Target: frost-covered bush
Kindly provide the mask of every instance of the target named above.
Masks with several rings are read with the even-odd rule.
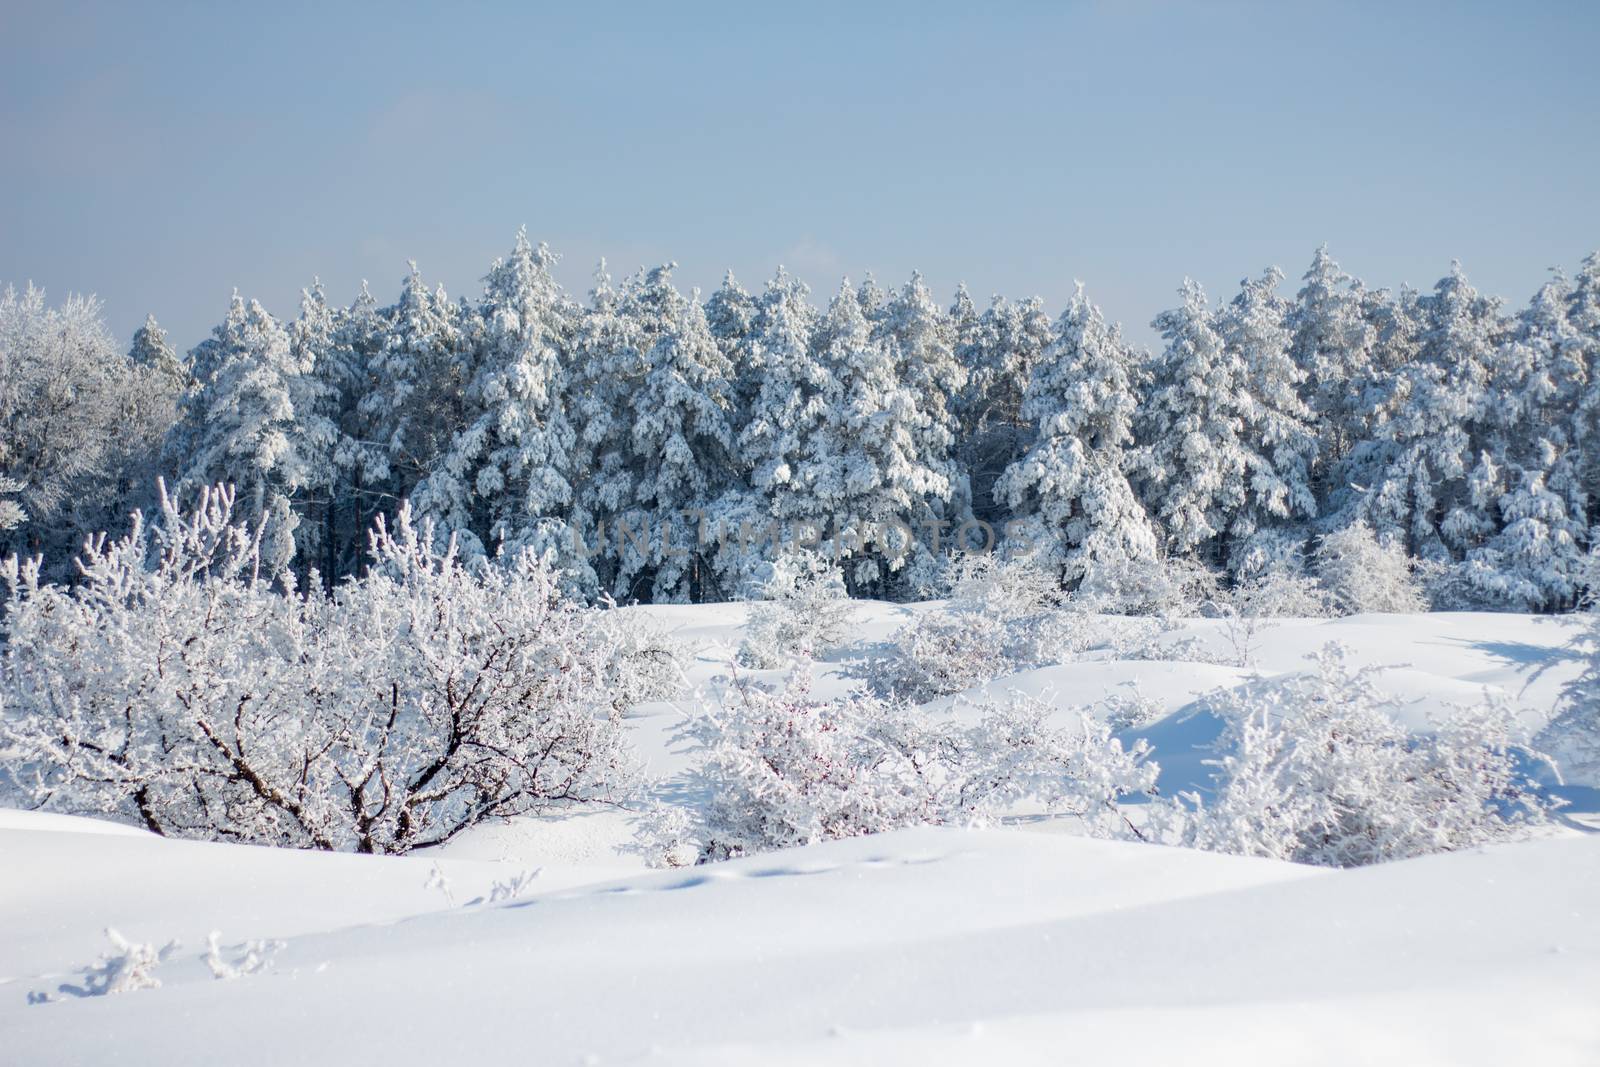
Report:
[[[866,671],[874,689],[918,702],[962,691],[1016,670],[1008,651],[1007,626],[982,614],[929,612],[894,634],[888,648],[880,655],[870,658]]]
[[[1555,716],[1538,738],[1541,748],[1549,753],[1564,779],[1570,784],[1600,786],[1600,615],[1590,613],[1586,619],[1586,629],[1571,643],[1570,650],[1584,661],[1584,671],[1564,687],[1561,704]]]
[[[791,552],[780,556],[760,590],[762,599],[750,603],[745,640],[739,650],[739,661],[746,666],[758,669],[780,668],[797,659],[812,659],[843,642],[856,608],[847,598],[846,587],[837,566],[813,552]]]
[[[1098,708],[1108,728],[1115,732],[1142,728],[1156,722],[1166,714],[1166,709],[1161,703],[1145,695],[1134,681],[1126,683],[1100,703]]]
[[[162,945],[130,941],[114,928],[108,926],[104,932],[111,944],[111,950],[104,953],[96,964],[85,969],[79,985],[62,984],[60,992],[79,997],[119,995],[144,989],[160,988],[162,984],[154,972],[158,966],[169,961],[182,944],[175,940]],[[49,993],[36,993],[33,998],[37,1003],[54,999]]]
[[[1224,606],[1225,618],[1223,633],[1232,650],[1231,664],[1247,668],[1253,664],[1260,634],[1269,625],[1268,620],[1289,617],[1323,617],[1329,614],[1328,598],[1315,580],[1303,573],[1295,559],[1275,559],[1256,574],[1243,578],[1230,593]]]
[[[979,615],[1005,622],[1036,614],[1061,602],[1062,595],[1059,585],[1051,573],[1029,557],[1004,558],[993,553],[961,554],[953,557],[948,572],[949,606],[952,611]]]
[[[1062,596],[1053,576],[1028,558],[1003,559],[992,554],[955,556],[948,569],[949,611],[924,614],[894,634],[885,650],[869,659],[864,674],[875,689],[915,700],[956,693],[1033,664],[1033,654],[1049,655],[1056,650],[1057,638],[1070,644],[1070,638],[1058,633],[1047,624]]]
[[[1519,739],[1514,714],[1506,705],[1491,703],[1455,714],[1429,734],[1411,735],[1396,717],[1398,701],[1377,689],[1374,669],[1352,669],[1338,645],[1313,655],[1311,671],[1225,692],[1208,703],[1226,724],[1216,746],[1215,798],[1203,803],[1193,794],[1183,797],[1188,806],[1157,808],[1158,820],[1175,817],[1180,841],[1192,847],[1335,867],[1349,867],[1467,847],[1514,835],[1546,818],[1550,806],[1521,768],[1520,758],[1539,757]]]
[[[690,732],[704,747],[699,771],[713,800],[691,832],[682,814],[653,816],[647,831],[677,835],[667,848],[649,847],[659,856],[692,837],[702,861],[914,826],[983,822],[1027,800],[1051,812],[1088,819],[1091,831],[1104,832],[1116,819],[1118,798],[1153,788],[1157,771],[1142,743],[1126,751],[1103,724],[1083,714],[1065,730],[1049,724],[1050,705],[1023,695],[981,705],[977,722],[968,726],[948,716],[931,716],[905,701],[858,691],[832,702],[813,698],[803,669],[776,691],[748,684],[736,686],[731,704],[708,711],[691,723]]]
[[[27,804],[141,824],[160,834],[301,847],[395,853],[437,844],[484,820],[616,796],[628,789],[634,772],[620,721],[624,701],[655,690],[656,659],[647,656],[643,682],[630,674],[638,649],[617,637],[621,619],[565,599],[556,569],[527,552],[507,565],[470,568],[402,511],[392,532],[380,524],[371,539],[371,573],[323,595],[315,581],[306,590],[278,588],[261,569],[260,531],[233,522],[231,490],[213,490],[185,513],[163,494],[163,518],[152,525],[137,515],[127,538],[91,540],[80,561],[81,581],[71,590],[38,582],[38,564],[8,560],[0,749],[6,751],[3,782]]]
[[[672,637],[665,627],[636,612],[613,609],[595,613],[594,622],[600,634],[599,640],[611,649],[604,680],[609,703],[620,712],[640,703],[669,698],[689,688],[682,664],[691,657],[691,649]]]
[[[1321,538],[1313,554],[1315,571],[1335,610],[1343,614],[1370,612],[1413,613],[1425,611],[1428,605],[1417,577],[1415,564],[1397,543],[1381,544],[1364,520],[1358,520],[1349,526]]]
[[[1030,581],[1012,583],[980,571],[981,580],[953,591],[951,612],[924,614],[894,634],[885,649],[867,659],[862,673],[874,690],[921,701],[956,693],[1021,670],[1067,662],[1101,649],[1113,659],[1142,659],[1215,661],[1216,655],[1196,639],[1175,642],[1162,640],[1178,624],[1166,616],[1097,614],[1104,600],[1073,597],[1061,603],[1047,584],[1042,587]],[[1030,573],[1019,568],[1004,577],[1014,577]]]
[[[1136,558],[1112,561],[1096,561],[1090,564],[1073,596],[1074,601],[1085,610],[1107,614],[1126,615],[1177,616],[1194,615],[1217,596],[1218,580],[1215,572],[1194,561],[1183,559],[1156,560]]]
[[[1231,592],[1227,602],[1234,615],[1257,618],[1305,618],[1326,617],[1330,612],[1329,598],[1316,579],[1304,573],[1294,561],[1282,561],[1268,566],[1258,573],[1242,579]]]

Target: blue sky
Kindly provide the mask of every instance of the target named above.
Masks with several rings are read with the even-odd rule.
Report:
[[[920,268],[943,299],[964,279],[976,294],[1040,295],[1056,311],[1076,279],[1139,340],[1187,273],[1222,297],[1244,276],[1275,262],[1297,279],[1319,242],[1369,283],[1431,285],[1457,257],[1480,287],[1521,303],[1555,265],[1573,267],[1600,239],[1600,4],[1258,3],[437,5],[82,5],[0,2],[0,280],[101,295],[111,327],[124,339],[153,310],[183,348],[201,340],[236,286],[286,317],[314,274],[342,301],[366,278],[387,303],[414,257],[428,278],[469,293],[521,224],[562,253],[561,281],[580,295],[602,254],[617,273],[672,258],[682,284],[712,288],[729,267],[752,289],[783,262],[825,299],[845,273],[897,284]]]

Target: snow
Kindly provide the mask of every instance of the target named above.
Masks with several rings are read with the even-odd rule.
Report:
[[[1593,803],[1537,839],[1345,871],[1074,836],[1069,825],[1023,819],[993,830],[914,829],[658,873],[624,850],[631,816],[608,808],[481,827],[443,848],[398,859],[169,840],[96,820],[0,810],[0,1061],[42,1065],[102,1062],[272,1064],[463,1062],[730,1064],[1242,1063],[1580,1064],[1600,1061],[1600,897],[1600,837],[1581,828]],[[1092,702],[1134,680],[1167,714],[1134,734],[1151,740],[1166,790],[1203,780],[1201,745],[1218,726],[1198,705],[1208,691],[1305,669],[1304,655],[1338,639],[1358,664],[1386,665],[1382,684],[1408,697],[1407,725],[1492,688],[1510,695],[1537,726],[1581,665],[1564,650],[1580,625],[1573,619],[1466,613],[1273,622],[1260,631],[1250,667],[1092,658],[1021,672],[979,688],[998,694],[1015,687],[1064,709]],[[699,695],[635,707],[626,723],[663,796],[682,802],[691,753],[676,729],[698,700],[714,700],[742,638],[742,605],[637,607],[695,648],[688,676]],[[100,998],[59,995],[107,950],[106,926],[139,943],[183,945],[153,972],[161,987]],[[818,665],[816,693],[844,693],[863,646],[944,605],[861,602],[851,626],[853,645]],[[274,937],[286,943],[259,974],[218,982],[203,960],[212,930],[224,945]],[[1172,633],[1226,651],[1221,621],[1193,620]]]

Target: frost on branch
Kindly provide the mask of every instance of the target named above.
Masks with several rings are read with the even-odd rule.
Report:
[[[634,776],[616,694],[654,692],[655,656],[642,683],[617,651],[619,619],[565,600],[557,571],[528,551],[505,566],[468,566],[401,511],[393,531],[380,524],[372,537],[372,569],[325,596],[314,580],[306,590],[275,588],[260,567],[260,532],[233,523],[231,490],[206,490],[190,512],[164,497],[162,521],[149,525],[138,515],[122,540],[92,539],[80,560],[81,580],[71,591],[39,582],[37,564],[9,560],[0,745],[9,786],[35,806],[141,824],[160,834],[290,846],[395,853],[441,843],[481,821],[625,795]]]
[[[779,691],[742,683],[733,690],[733,705],[710,710],[692,722],[688,732],[704,746],[700,773],[713,799],[694,838],[702,861],[916,826],[983,823],[1026,801],[1085,821],[1091,833],[1121,832],[1118,798],[1153,789],[1157,772],[1143,743],[1125,750],[1103,724],[1081,712],[1063,728],[1051,724],[1051,706],[1022,694],[977,706],[975,723],[931,714],[905,702],[858,691],[831,702],[811,697],[808,674],[798,669]],[[659,816],[647,830],[666,846],[688,839],[681,816]]]
[[[964,691],[1014,670],[1007,655],[1007,629],[999,622],[979,614],[930,612],[893,634],[889,648],[866,666],[867,675],[874,689],[917,702]]]
[[[847,598],[845,584],[836,566],[815,553],[799,551],[784,554],[773,565],[771,574],[761,588],[762,599],[751,603],[748,616],[747,636],[739,651],[739,661],[750,668],[767,669],[782,667],[797,659],[812,659],[841,643],[855,608]]]
[[[1216,747],[1215,797],[1206,803],[1190,793],[1187,809],[1175,805],[1157,809],[1158,822],[1176,821],[1178,840],[1191,847],[1336,867],[1349,867],[1468,847],[1515,835],[1546,820],[1550,805],[1522,769],[1521,758],[1542,758],[1519,740],[1513,708],[1493,701],[1452,715],[1429,735],[1410,735],[1395,715],[1399,702],[1375,687],[1376,669],[1352,669],[1336,644],[1313,655],[1311,671],[1228,691],[1210,700],[1210,709],[1226,721]]]
[[[61,985],[60,991],[71,996],[82,997],[116,995],[144,989],[159,988],[162,983],[154,974],[156,967],[165,962],[182,946],[176,940],[159,947],[153,943],[131,942],[113,927],[107,927],[104,932],[111,943],[111,950],[103,954],[97,964],[85,970],[80,985]],[[35,1003],[52,999],[48,994],[34,994]]]
[[[1343,614],[1370,612],[1413,613],[1426,611],[1427,603],[1414,573],[1414,564],[1396,542],[1380,543],[1365,521],[1358,519],[1349,526],[1321,538],[1314,554],[1314,563],[1319,580],[1336,610]]]
[[[1098,705],[1108,729],[1117,732],[1141,728],[1152,724],[1162,718],[1166,713],[1165,707],[1159,702],[1145,695],[1139,688],[1137,682],[1130,681],[1125,683]]]
[[[950,585],[949,611],[925,613],[893,635],[887,648],[869,660],[863,672],[874,689],[916,701],[956,693],[1033,664],[1032,655],[1051,643],[1039,640],[1039,632],[1063,598],[1054,575],[1028,557],[1005,559],[986,554],[957,556],[951,564],[947,579]]]
[[[1584,662],[1584,671],[1563,689],[1561,708],[1539,737],[1542,748],[1550,753],[1561,775],[1568,784],[1592,786],[1600,785],[1600,616],[1589,614],[1585,630],[1572,642],[1571,648]]]
[[[203,959],[215,978],[219,980],[232,980],[257,974],[265,970],[275,955],[285,947],[285,941],[266,939],[247,940],[236,945],[222,946],[220,931],[212,931],[207,937],[207,951]]]
[[[1273,561],[1257,573],[1241,579],[1231,593],[1229,606],[1235,616],[1264,619],[1326,617],[1330,612],[1329,598],[1315,579],[1304,573],[1296,559]]]
[[[1025,556],[1006,558],[989,553],[957,555],[952,562],[949,575],[950,589],[949,603],[951,610],[1007,622],[1035,614],[1060,604],[1063,597],[1054,575],[1032,558]]]
[[[1167,617],[1198,614],[1203,606],[1216,598],[1218,586],[1216,573],[1194,561],[1179,557],[1158,560],[1131,558],[1096,562],[1089,566],[1072,598],[1083,610],[1115,615],[1146,615]]]

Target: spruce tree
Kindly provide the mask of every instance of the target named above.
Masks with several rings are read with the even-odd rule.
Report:
[[[1037,297],[1016,303],[997,296],[965,334],[956,354],[969,375],[958,404],[959,435],[956,452],[958,464],[970,487],[973,514],[997,527],[1006,519],[994,486],[1005,470],[1021,458],[1032,442],[1036,421],[1023,414],[1024,397],[1032,372],[1054,335],[1054,328]]]

